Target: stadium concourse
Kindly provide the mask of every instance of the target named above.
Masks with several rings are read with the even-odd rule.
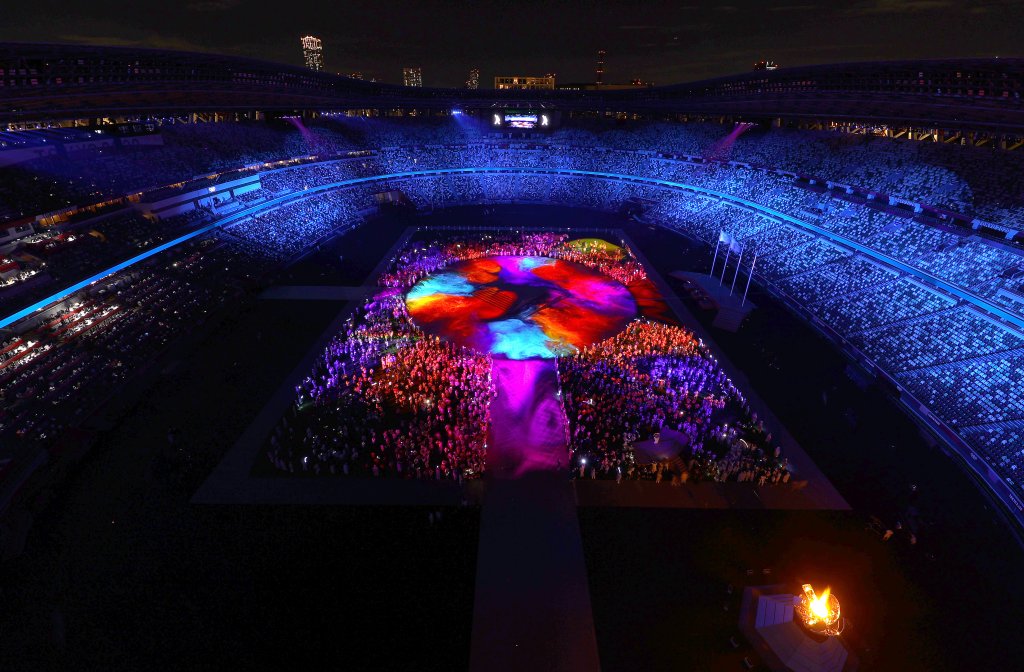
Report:
[[[156,144],[95,153],[67,152],[0,168],[1,215],[14,233],[4,252],[0,363],[4,545],[13,554],[25,547],[26,517],[93,445],[118,445],[135,414],[160,420],[159,471],[199,489],[197,502],[396,504],[430,506],[429,524],[460,526],[458,548],[477,544],[464,509],[481,502],[473,646],[495,632],[493,605],[514,602],[515,582],[487,594],[508,566],[512,540],[554,543],[572,571],[547,566],[547,581],[572,595],[570,621],[590,662],[615,660],[616,600],[600,544],[602,513],[574,507],[615,510],[621,504],[667,509],[764,510],[780,517],[735,533],[753,543],[760,535],[802,543],[781,517],[852,545],[864,524],[881,527],[877,548],[865,552],[891,589],[903,570],[921,591],[935,595],[929,562],[963,567],[960,551],[941,548],[941,534],[1007,535],[1024,515],[1024,293],[1022,167],[1016,153],[821,132],[751,128],[737,137],[728,158],[707,151],[733,129],[707,123],[571,123],[542,136],[494,137],[468,120],[338,117],[312,122],[304,131],[267,124],[165,124]],[[140,394],[204,348],[241,305],[290,315],[304,340],[288,344],[286,319],[271,332],[254,321],[251,350],[276,358],[258,344],[265,339],[291,356],[212,444],[151,407],[138,410]],[[506,285],[490,286],[488,259],[547,260],[516,268],[585,285],[579,264],[625,289],[621,326],[577,342],[565,334],[578,313],[555,320],[530,299],[531,330],[486,324],[490,346],[448,306],[466,304],[473,315],[521,307]],[[807,387],[821,398],[812,408],[799,386],[762,389],[763,402],[744,373],[774,379],[764,339],[776,326],[758,322],[761,313],[789,326],[805,323],[839,347],[859,388],[831,383]],[[711,332],[657,272],[682,269],[751,279],[759,308],[734,340]],[[509,459],[494,425],[524,423],[524,411],[507,396],[516,376],[534,379],[526,405],[554,440],[536,470],[563,475],[526,491],[531,454]],[[932,443],[929,449],[907,419],[864,429],[855,409],[882,404],[880,390],[888,391]],[[1010,526],[963,531],[962,518],[987,510],[972,484],[999,498]],[[865,621],[858,656],[907,656]],[[12,148],[40,139],[72,146],[77,132],[66,129],[9,133]],[[807,511],[845,508],[844,495],[859,515],[856,533]],[[534,363],[539,328],[558,364],[509,365],[521,351]],[[535,529],[499,527],[526,495]],[[717,607],[744,578],[721,571],[722,599],[682,592]],[[853,593],[857,570],[831,555],[837,575]],[[688,584],[723,558],[690,559]],[[836,435],[837,422],[872,441],[859,447]],[[731,655],[695,646],[692,660],[720,662]],[[678,449],[646,460],[640,445],[663,445]],[[802,449],[771,412],[779,406],[798,439]],[[499,463],[523,478],[500,485]],[[126,455],[133,468],[151,478],[153,466]],[[568,244],[582,237],[616,243],[609,247]],[[885,556],[893,538],[900,547],[910,560]],[[747,554],[760,569],[786,562]],[[730,626],[705,626],[725,643]],[[799,327],[808,352],[818,338]],[[946,463],[940,443],[969,478]],[[342,285],[335,298],[314,288]],[[980,615],[971,632],[986,631],[987,618]],[[927,639],[953,661],[958,653]],[[465,231],[437,231],[461,220]],[[442,316],[429,312],[439,295]]]

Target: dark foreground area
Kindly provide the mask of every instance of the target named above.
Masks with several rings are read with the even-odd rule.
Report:
[[[33,527],[23,556],[0,565],[0,670],[279,669],[283,666],[315,667],[322,661],[346,662],[356,669],[408,669],[405,662],[418,659],[422,670],[464,669],[468,663],[479,512],[475,509],[448,509],[431,525],[427,509],[397,508],[190,506],[191,495],[345,303],[321,301],[272,301],[252,297],[208,332],[188,354],[170,354],[149,388],[109,406],[90,422],[101,430],[91,452],[73,471]],[[376,221],[341,238],[282,274],[276,284],[360,284],[407,224],[402,221]]]
[[[462,670],[469,662],[480,516],[477,508],[449,508],[431,524],[426,508],[199,506],[188,503],[194,491],[341,308],[339,301],[264,301],[251,297],[202,336],[191,352],[170,358],[150,386],[96,420],[97,442],[37,517],[23,556],[0,564],[0,670],[260,669],[330,667],[360,670]],[[880,391],[849,378],[842,356],[763,294],[754,292],[758,307],[738,334],[715,333],[716,339],[855,510],[848,513],[591,508],[578,510],[600,659],[603,670],[739,670],[747,648],[733,649],[739,594],[744,584],[810,582],[833,586],[851,623],[847,636],[864,670],[1015,670],[1019,655],[1012,647],[1024,604],[1023,553],[1001,525],[991,506],[953,461],[923,439],[915,427]],[[409,223],[480,224],[480,208],[465,208],[413,221],[399,214],[375,220],[305,259],[278,279],[278,285],[360,284]],[[617,216],[556,208],[516,207],[488,215],[482,223],[490,226],[623,227],[664,275],[673,270],[706,268],[710,255],[674,234],[632,225]],[[869,528],[873,516],[887,525],[913,519],[918,543],[900,533],[887,543]],[[705,325],[713,317],[688,304]]]
[[[1007,624],[1024,617],[1024,554],[987,498],[954,460],[932,444],[880,389],[849,373],[846,360],[824,339],[755,287],[750,297],[759,306],[735,335],[714,329],[713,336],[854,509],[850,513],[599,509],[580,509],[598,640],[605,670],[740,669],[742,656],[750,653],[735,625],[742,586],[778,583],[832,585],[851,624],[844,636],[866,670],[937,670],[1012,669],[1018,666],[1018,651],[1005,643],[1014,637]],[[672,232],[635,226],[628,232],[663,276],[675,269],[708,271],[711,252]],[[686,296],[687,306],[706,328],[715,317]],[[884,543],[874,521],[891,528],[901,521],[905,529]],[[734,635],[743,646],[735,651],[728,640]],[[917,535],[912,545],[907,530],[912,524]],[[669,280],[683,297],[682,283]]]

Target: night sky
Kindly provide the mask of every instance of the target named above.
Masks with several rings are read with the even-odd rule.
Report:
[[[632,2],[508,0],[504,2],[453,0],[402,2],[391,0],[300,0],[296,2],[253,0],[103,0],[94,3],[62,0],[32,0],[6,3],[0,23],[0,41],[55,41],[212,51],[301,65],[300,35],[311,33],[324,39],[327,71],[345,74],[355,71],[389,82],[400,82],[402,66],[422,66],[425,86],[462,86],[470,67],[480,67],[482,87],[489,87],[495,74],[557,74],[559,83],[592,81],[596,49],[608,51],[605,82],[622,82],[637,77],[664,84],[747,71],[755,60],[770,58],[785,66],[858,60],[1024,55],[1024,0],[869,0],[850,2],[806,0],[773,3],[732,0],[731,4],[696,2]]]

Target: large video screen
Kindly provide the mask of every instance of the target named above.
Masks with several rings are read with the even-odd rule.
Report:
[[[501,111],[492,113],[492,126],[501,129],[528,130],[549,130],[552,126],[552,114],[547,111],[534,112],[528,111]]]
[[[533,129],[538,125],[539,119],[538,114],[526,113],[504,113],[504,119],[505,125],[510,128],[527,129]]]

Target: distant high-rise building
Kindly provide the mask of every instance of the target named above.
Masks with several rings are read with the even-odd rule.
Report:
[[[498,76],[494,78],[494,89],[555,89],[555,74],[548,74],[542,77],[526,76]]]
[[[602,49],[597,52],[597,58],[596,77],[595,81],[596,85],[600,87],[603,83],[603,79],[605,62],[606,51]]]
[[[423,87],[422,74],[422,69],[419,67],[410,67],[408,68],[403,68],[403,82],[404,86],[413,87]]]
[[[363,73],[358,71],[349,74],[348,76],[353,79],[362,80],[364,79]]]
[[[762,60],[755,63],[753,68],[755,71],[764,70],[774,70],[779,68],[779,65],[775,62],[771,60]]]
[[[479,80],[480,72],[478,68],[472,68],[469,72],[469,77],[466,83],[466,89],[477,90],[479,87]]]
[[[306,67],[317,72],[323,70],[324,64],[323,57],[322,42],[319,38],[312,36],[303,36],[301,40],[303,51],[303,55]]]

